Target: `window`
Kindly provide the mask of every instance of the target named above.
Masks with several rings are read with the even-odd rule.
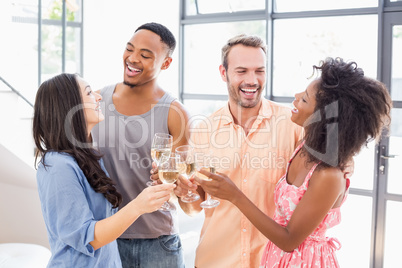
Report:
[[[1,2],[0,6],[1,24],[5,26],[0,29],[1,36],[7,36],[7,42],[3,42],[0,54],[3,62],[7,62],[7,65],[1,65],[0,72],[2,77],[17,90],[25,96],[33,103],[38,85],[43,81],[61,72],[81,73],[82,69],[82,0],[44,0],[40,1],[24,0],[6,0]],[[62,16],[65,8],[65,18]]]
[[[364,70],[366,75],[376,78],[377,74],[377,33],[378,23],[376,15],[363,15],[361,16],[343,16],[340,24],[340,17],[320,17],[306,18],[284,19],[274,21],[273,36],[273,96],[282,96],[293,97],[295,93],[302,91],[311,80],[306,79],[312,76],[312,66],[320,64],[318,62],[328,57],[341,57],[346,60],[355,60]]]
[[[215,13],[230,13],[242,11],[259,10],[265,10],[265,0],[246,0],[248,1],[240,0],[218,0],[220,1],[212,0],[186,0],[185,2],[186,10],[186,14],[189,15],[210,14]]]
[[[274,2],[275,12],[287,12],[310,11],[326,10],[345,9],[362,8],[371,7],[376,7],[378,4],[378,0],[339,0],[335,1],[331,0],[306,0],[302,1],[296,0],[278,0]]]
[[[218,71],[218,68],[221,63],[221,52],[220,48],[231,37],[246,31],[251,34],[259,36],[265,40],[266,32],[265,21],[258,20],[256,21],[228,22],[190,25],[184,29],[184,52],[187,56],[184,59],[184,67],[186,74],[184,77],[184,83],[185,93],[196,94],[209,94],[224,95],[228,93],[225,85],[222,81]]]

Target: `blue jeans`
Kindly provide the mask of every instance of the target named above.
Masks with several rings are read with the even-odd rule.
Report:
[[[117,239],[118,246],[123,268],[183,268],[185,267],[183,254],[179,235],[164,235],[154,239]]]

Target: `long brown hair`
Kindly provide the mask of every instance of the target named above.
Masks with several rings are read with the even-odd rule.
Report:
[[[52,151],[66,153],[72,156],[77,162],[95,192],[102,193],[105,197],[114,207],[118,207],[122,200],[122,196],[117,191],[115,187],[115,183],[109,178],[101,167],[100,161],[102,155],[90,146],[80,146],[79,144],[84,145],[88,145],[88,135],[84,111],[76,108],[83,104],[80,88],[75,74],[62,73],[42,83],[37,92],[34,108],[33,127],[33,136],[36,147],[35,166],[39,157],[42,164],[46,167],[46,153]],[[66,125],[66,119],[71,120]],[[74,111],[73,116],[70,116],[72,111]]]

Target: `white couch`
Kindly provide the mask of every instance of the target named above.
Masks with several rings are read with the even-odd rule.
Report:
[[[42,268],[46,267],[51,254],[48,248],[40,245],[35,244],[19,243],[0,243],[0,267],[7,268]]]

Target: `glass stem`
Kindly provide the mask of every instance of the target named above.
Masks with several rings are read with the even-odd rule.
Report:
[[[192,193],[191,189],[190,191],[189,189],[187,194],[189,197]],[[190,179],[188,175],[186,175],[186,178],[189,180]]]

